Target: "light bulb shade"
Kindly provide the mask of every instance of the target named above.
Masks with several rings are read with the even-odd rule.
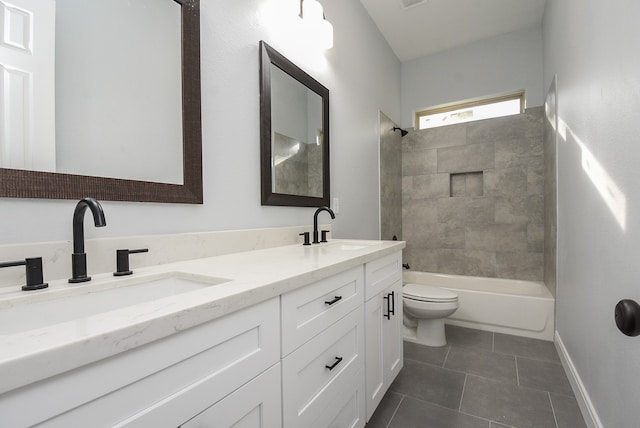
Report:
[[[303,0],[302,9],[302,16],[305,21],[320,21],[324,19],[324,14],[322,5],[316,0]]]
[[[323,49],[331,49],[333,46],[333,25],[325,19],[322,5],[316,0],[303,0],[302,5],[302,15],[303,21],[311,38],[313,44]]]
[[[320,41],[321,46],[325,49],[331,49],[333,46],[333,27],[331,23],[323,19],[319,28],[319,35],[321,42]]]

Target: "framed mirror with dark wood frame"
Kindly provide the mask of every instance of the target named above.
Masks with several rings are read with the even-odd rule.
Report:
[[[93,176],[64,173],[48,172],[20,169],[0,168],[0,197],[60,199],[77,199],[88,196],[103,200],[201,204],[203,200],[202,171],[201,89],[200,74],[200,13],[199,0],[173,0],[180,6],[179,17],[181,28],[181,54],[182,142],[182,170],[183,178],[179,184]]]
[[[260,46],[260,118],[261,148],[261,205],[292,206],[330,206],[329,127],[329,90],[262,40]]]

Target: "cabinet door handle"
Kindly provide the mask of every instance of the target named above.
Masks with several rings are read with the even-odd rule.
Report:
[[[335,361],[332,365],[326,365],[325,367],[330,371],[331,371],[344,359],[341,357],[337,357],[336,356]]]
[[[383,296],[383,299],[386,300],[387,304],[387,313],[382,315],[384,316],[383,317],[387,318],[389,321],[392,313],[390,306],[390,297],[391,293],[390,293],[385,296]]]
[[[390,307],[389,312],[391,315],[395,315],[395,292],[392,291],[390,294],[391,298],[391,303]]]
[[[329,301],[325,301],[325,305],[326,304],[330,306],[336,303],[342,299],[342,296],[335,296],[334,299],[333,299]]]

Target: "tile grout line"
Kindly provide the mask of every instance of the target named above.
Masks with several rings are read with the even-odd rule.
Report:
[[[551,393],[547,391],[547,393],[551,407],[553,416],[554,416],[554,421],[556,425],[556,428],[558,428],[558,424],[555,410],[550,394]]]
[[[458,412],[462,414],[461,410],[464,394],[464,393],[466,386],[468,376],[469,375],[465,373],[465,379],[463,385],[460,401],[459,407],[458,408]]]
[[[405,357],[405,360],[408,360],[418,364],[425,365],[433,367],[440,369],[440,368],[447,371],[452,372],[464,374],[468,373],[459,369],[453,369],[445,367],[441,365],[435,364],[428,362],[413,359]],[[477,375],[478,376],[482,377],[483,376]],[[416,397],[411,397],[414,398]]]
[[[495,332],[492,332],[492,347],[491,351],[494,352],[495,352]]]
[[[445,365],[448,358],[448,356],[451,350],[452,346],[453,345],[449,344],[449,347],[446,354],[441,367],[444,368],[445,368]]]
[[[491,419],[488,419],[484,417],[478,416],[469,413],[461,412],[460,410],[459,414],[468,416],[472,418],[484,421],[489,422],[490,425],[494,422],[503,426],[510,428],[518,428],[513,426],[498,422]]]
[[[517,386],[520,387],[521,387],[519,379],[518,361],[518,357],[514,355],[514,357],[516,373]]]
[[[405,397],[405,395],[404,394],[400,394],[401,396],[401,398],[392,415],[388,423],[385,428],[389,428],[393,420],[393,419],[397,413],[400,406]]]
[[[499,425],[504,426],[510,428],[518,428],[518,427],[511,425],[506,424],[501,422],[490,420],[489,419],[490,424],[490,428],[493,426],[494,421],[496,425],[497,424],[501,424]]]
[[[484,421],[491,423],[492,420],[484,417],[478,416],[472,414],[459,411],[459,414],[468,416],[472,418]]]
[[[461,412],[441,404],[436,403],[426,400],[422,398],[413,397],[397,393],[412,400],[421,402],[426,404],[430,406],[437,407],[458,414],[466,415],[475,419],[484,420],[489,422],[492,420],[475,415],[469,413]],[[516,426],[512,428],[517,428]]]

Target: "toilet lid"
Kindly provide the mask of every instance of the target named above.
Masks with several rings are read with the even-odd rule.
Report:
[[[415,300],[431,302],[451,302],[459,300],[457,294],[449,290],[443,288],[422,284],[408,283],[403,286],[403,296]]]

